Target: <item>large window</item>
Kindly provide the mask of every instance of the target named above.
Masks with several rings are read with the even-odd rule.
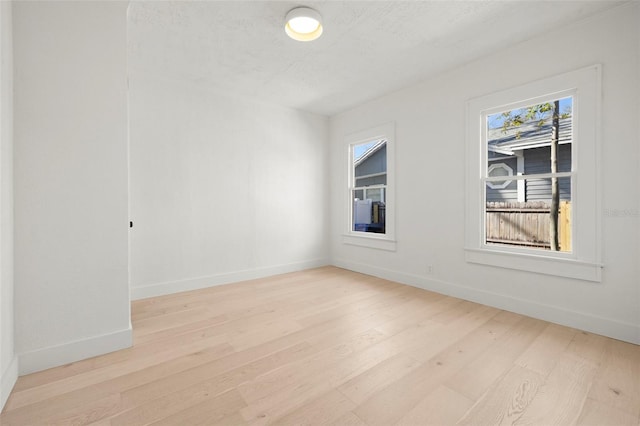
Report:
[[[346,217],[347,229],[343,239],[345,243],[390,250],[395,250],[394,231],[394,221],[393,160],[394,156],[393,131],[393,124],[388,124],[348,136],[346,139],[348,163],[348,197]]]
[[[535,82],[468,101],[466,216],[465,230],[467,258],[469,262],[595,281],[599,281],[601,273],[599,241],[600,229],[597,125],[599,117],[600,66],[588,68]]]
[[[486,114],[483,147],[486,151],[487,164],[483,178],[486,184],[485,195],[485,213],[484,240],[486,244],[503,246],[567,252],[571,252],[572,218],[571,192],[573,171],[572,157],[573,137],[572,124],[573,96],[561,98],[543,99],[536,103]],[[511,158],[515,159],[517,175],[513,178],[513,169],[505,163]]]

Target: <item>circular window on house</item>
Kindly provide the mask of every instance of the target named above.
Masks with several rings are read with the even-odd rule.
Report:
[[[496,163],[489,166],[487,173],[488,177],[492,177],[513,176],[513,169],[504,163]],[[487,182],[487,186],[492,189],[504,189],[511,184],[512,180],[506,180],[502,181],[491,181]]]

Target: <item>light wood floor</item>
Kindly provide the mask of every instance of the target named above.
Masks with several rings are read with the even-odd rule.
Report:
[[[303,272],[133,302],[132,311],[135,345],[131,348],[20,378],[0,418],[2,426],[50,424],[153,425],[267,425],[331,424],[335,425],[522,424],[638,425],[640,420],[640,347],[581,331],[328,266]]]

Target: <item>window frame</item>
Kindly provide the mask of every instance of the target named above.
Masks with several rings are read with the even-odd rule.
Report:
[[[391,122],[345,136],[345,140],[347,171],[347,193],[345,198],[346,204],[343,216],[346,220],[342,237],[343,244],[353,245],[391,251],[396,251],[395,228],[395,135],[395,123]],[[353,205],[352,192],[355,188],[355,169],[353,165],[353,147],[364,143],[386,139],[387,182],[384,186],[385,210],[385,233],[383,234],[353,230]],[[382,185],[374,185],[371,189],[378,188]]]
[[[594,65],[589,67],[536,81],[476,98],[467,101],[466,173],[465,200],[465,254],[467,262],[597,282],[601,281],[601,215],[600,210],[601,184],[598,163],[600,157],[599,132],[601,85],[601,65]],[[556,173],[557,176],[566,174],[571,177],[572,199],[572,252],[554,252],[528,248],[486,244],[486,181],[494,178],[487,178],[487,152],[486,117],[491,114],[568,96],[573,96],[573,120],[572,169],[570,173]],[[533,179],[546,175],[534,175]],[[511,179],[520,179],[518,175]]]

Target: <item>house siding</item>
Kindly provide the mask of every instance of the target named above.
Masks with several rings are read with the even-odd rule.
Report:
[[[374,153],[355,168],[355,177],[364,176],[373,174],[386,172],[386,167],[387,163],[386,158],[386,144]]]
[[[527,150],[525,154],[525,174],[537,174],[550,172],[550,147],[542,147],[533,149]],[[528,179],[525,184],[526,188],[526,201],[551,201],[551,179]],[[571,144],[561,144],[558,148],[558,172],[567,172],[571,171]],[[559,178],[560,199],[563,201],[571,201],[571,183],[569,178]]]
[[[550,147],[537,148],[529,149],[524,152],[524,159],[525,174],[531,175],[545,173],[550,173]],[[525,201],[551,201],[551,179],[527,179],[525,182]],[[506,202],[517,201],[517,184],[514,179],[505,189],[491,189],[487,185],[486,202]],[[567,172],[571,171],[571,144],[560,144],[558,151],[558,172]],[[571,183],[569,178],[559,178],[560,199],[563,201],[571,201]],[[491,164],[504,163],[514,170],[514,175],[517,168],[515,158],[507,158],[503,160],[489,163]]]

